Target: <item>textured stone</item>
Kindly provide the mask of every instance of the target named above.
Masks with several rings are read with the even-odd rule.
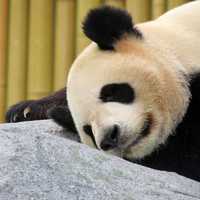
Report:
[[[40,121],[21,123],[0,125],[0,200],[95,200],[174,200],[195,200],[200,199],[200,183],[196,182],[173,173],[155,170],[143,167],[104,153],[63,137],[67,137],[71,139],[78,140],[74,134],[65,132],[49,120],[44,121]]]

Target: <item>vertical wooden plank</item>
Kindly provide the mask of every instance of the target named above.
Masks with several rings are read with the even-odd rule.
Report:
[[[4,118],[5,108],[5,101],[6,83],[6,78],[5,80],[6,74],[6,51],[7,39],[7,35],[8,9],[8,1],[6,0],[0,0],[0,122],[3,122]]]
[[[125,0],[105,0],[104,2],[105,4],[120,8],[125,8]]]
[[[28,98],[31,99],[39,98],[43,96],[48,95],[52,91],[53,79],[52,81],[53,59],[53,6],[54,8],[53,0],[30,0],[30,14],[29,45],[29,49],[28,72]]]
[[[166,11],[167,7],[166,3],[168,2],[165,0],[152,0],[152,19],[154,19],[160,16]]]
[[[55,45],[54,72],[54,90],[61,89],[59,88],[64,87],[66,80],[66,76],[72,62],[74,58],[75,50],[75,1],[73,0],[58,0],[56,1],[56,5],[55,32]]]
[[[27,47],[28,15],[28,1],[26,0],[10,0],[9,7],[9,23],[8,54],[8,58],[7,89],[7,107],[17,102],[25,99],[26,95],[26,80],[27,58]]]
[[[127,0],[126,3],[126,7],[129,12],[132,16],[135,23],[142,22],[149,20],[151,17],[151,1],[149,0]]]
[[[167,2],[167,6],[168,10],[172,9],[185,3],[189,1],[187,0],[168,0]]]
[[[82,31],[82,23],[84,19],[84,18],[90,9],[98,6],[101,2],[101,0],[77,0],[76,13],[77,13],[76,24],[76,55],[78,55],[90,42],[90,40],[86,38]]]

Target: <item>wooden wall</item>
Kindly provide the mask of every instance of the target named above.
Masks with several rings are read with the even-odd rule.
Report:
[[[3,121],[6,109],[10,106],[22,100],[39,98],[48,94],[64,86],[66,81],[68,71],[74,59],[90,42],[82,33],[81,26],[83,19],[89,9],[103,4],[107,4],[127,9],[133,17],[135,22],[141,22],[156,18],[166,11],[187,2],[189,0],[0,0],[0,121]]]

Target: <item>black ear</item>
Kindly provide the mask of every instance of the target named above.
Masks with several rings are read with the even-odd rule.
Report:
[[[142,38],[142,34],[136,28],[135,29],[133,24],[132,19],[128,12],[124,10],[108,6],[104,6],[97,8],[90,11],[86,17],[84,22],[83,23],[83,30],[87,37],[98,44],[99,47],[104,50],[110,50],[114,49],[114,43],[122,37],[125,33],[134,35],[134,36],[138,38]]]

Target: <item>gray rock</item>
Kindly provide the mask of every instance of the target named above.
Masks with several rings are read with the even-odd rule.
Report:
[[[49,120],[40,121],[0,125],[0,200],[95,200],[195,200],[200,199],[200,183],[196,182],[173,173],[155,170],[143,167],[104,153],[63,137],[67,137],[74,140],[78,139],[74,134],[65,132]]]

